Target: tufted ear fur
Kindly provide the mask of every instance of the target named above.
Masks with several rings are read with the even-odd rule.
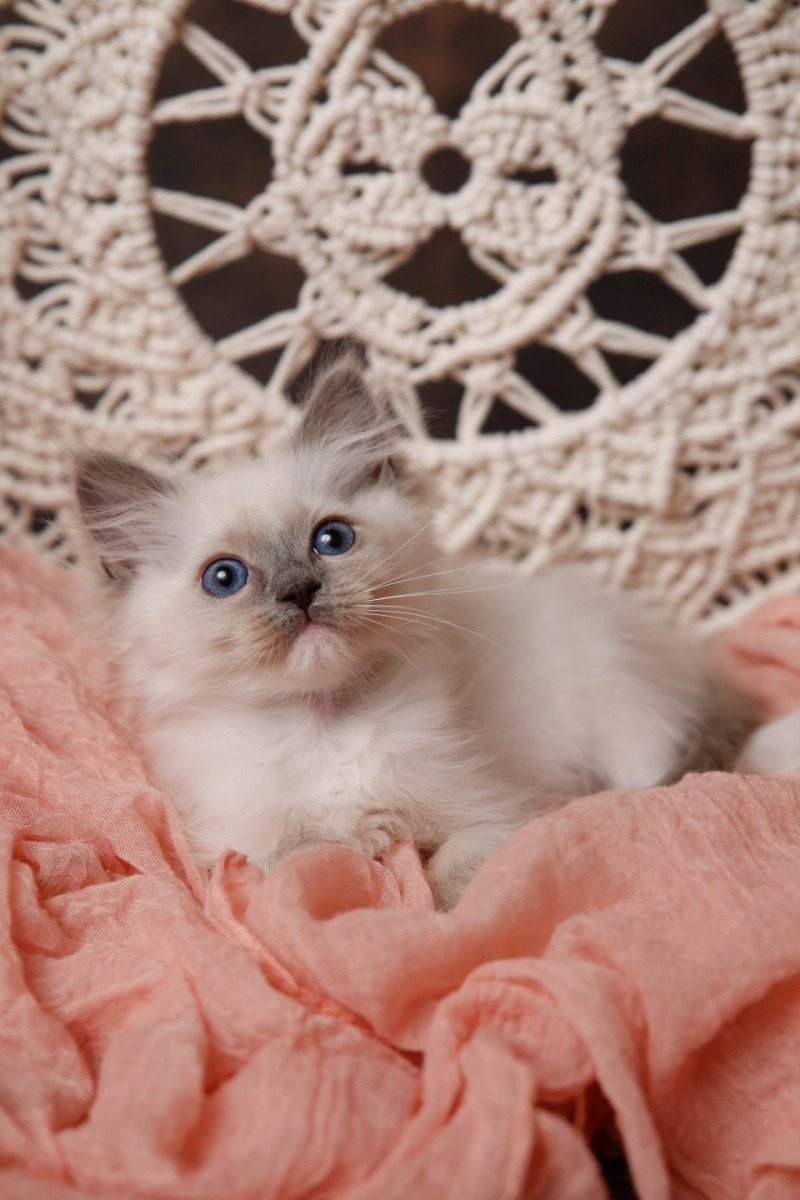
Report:
[[[173,491],[172,485],[164,478],[138,465],[104,452],[89,452],[76,458],[73,474],[73,488],[82,525],[91,540],[104,573],[112,583],[122,586],[129,581],[135,570],[137,558],[146,548],[160,500]]]
[[[372,390],[366,378],[363,359],[357,349],[347,346],[337,358],[319,370],[313,381],[297,437],[299,446],[329,448],[331,453],[339,453],[353,460],[356,480],[361,483],[370,482],[396,488],[425,508],[433,509],[439,501],[434,481],[428,474],[413,471],[408,461],[400,423],[391,411],[388,402]]]
[[[364,363],[357,351],[348,347],[340,356],[320,369],[313,381],[309,396],[304,406],[303,417],[298,436],[301,445],[339,444],[343,447],[363,447],[367,454],[381,454],[397,434],[396,422],[392,418],[387,405],[372,392],[365,375]]]

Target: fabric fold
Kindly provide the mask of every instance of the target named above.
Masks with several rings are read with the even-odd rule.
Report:
[[[602,1200],[608,1193],[596,1152],[612,1138],[625,1154],[641,1200],[772,1200],[798,1196],[800,1154],[800,777],[689,776],[675,787],[583,797],[523,828],[484,865],[453,913],[435,913],[417,853],[401,845],[374,863],[338,846],[291,857],[267,877],[236,854],[224,855],[210,873],[196,867],[169,799],[154,787],[113,688],[113,667],[71,614],[71,577],[17,552],[0,549],[0,1195],[11,1200],[83,1200],[88,1196],[184,1200],[283,1200],[318,1197],[354,1200],[529,1200]],[[800,658],[800,599],[781,601],[781,652],[787,673]],[[754,624],[754,653],[762,653],[762,630]]]

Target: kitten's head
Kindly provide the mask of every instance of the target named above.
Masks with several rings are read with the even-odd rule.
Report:
[[[425,597],[406,598],[421,588],[413,580],[433,558],[427,507],[389,457],[394,437],[392,422],[370,394],[358,361],[349,355],[328,368],[317,380],[297,431],[265,458],[174,481],[108,455],[92,453],[78,460],[75,477],[77,504],[92,554],[110,601],[114,627],[134,678],[150,681],[151,696],[256,699],[295,693],[327,692],[348,685],[392,651],[401,655],[405,637],[422,630],[408,610],[425,604]]]

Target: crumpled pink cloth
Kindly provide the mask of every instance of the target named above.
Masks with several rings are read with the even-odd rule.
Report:
[[[4,1200],[74,1200],[99,1196],[218,1200],[321,1197],[354,1200],[591,1200],[607,1195],[591,1144],[623,1146],[641,1199],[776,1200],[800,1195],[800,803],[799,778],[689,777],[675,788],[587,797],[532,823],[492,857],[452,914],[434,913],[416,854],[399,846],[382,865],[334,847],[295,857],[266,878],[235,854],[222,859],[208,878],[193,863],[168,800],[152,787],[112,696],[110,664],[69,618],[70,579],[51,567],[6,549],[0,555],[0,1192]]]

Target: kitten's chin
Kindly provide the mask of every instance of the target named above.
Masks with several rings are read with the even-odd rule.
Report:
[[[298,631],[286,656],[284,667],[287,678],[300,689],[322,690],[338,686],[345,682],[358,667],[351,643],[339,632],[315,622],[310,622]]]

